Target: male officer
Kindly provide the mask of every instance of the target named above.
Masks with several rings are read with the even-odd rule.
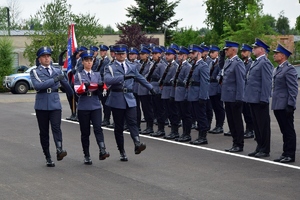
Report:
[[[294,127],[294,112],[296,108],[297,97],[298,93],[298,84],[297,80],[298,76],[297,72],[294,67],[290,64],[287,59],[291,54],[291,52],[285,48],[279,43],[277,47],[274,51],[274,61],[280,65],[274,69],[273,76],[273,84],[272,105],[271,107],[273,111],[279,125],[281,132],[283,136],[283,153],[279,158],[274,160],[275,162],[288,163],[295,161],[296,141],[296,135]]]
[[[135,148],[135,154],[139,154],[146,149],[146,145],[140,142],[139,131],[137,125],[137,120],[136,103],[133,93],[133,85],[134,79],[149,89],[152,94],[156,94],[154,93],[152,85],[148,83],[142,75],[137,70],[135,65],[130,64],[129,62],[125,62],[127,49],[126,45],[119,44],[114,46],[114,49],[116,53],[116,61],[108,65],[105,69],[104,80],[106,84],[111,86],[111,91],[108,97],[106,104],[111,107],[112,112],[115,125],[114,132],[116,141],[120,154],[120,161],[128,161],[125,151],[124,146],[124,138],[123,134],[124,126],[124,120],[126,120],[131,136],[134,142]]]
[[[56,148],[57,160],[59,161],[63,159],[68,153],[62,148],[62,134],[60,126],[61,124],[61,109],[62,109],[58,92],[58,88],[60,84],[63,86],[69,96],[73,96],[73,91],[64,75],[62,71],[58,69],[51,66],[52,59],[51,58],[52,50],[48,47],[41,47],[37,52],[37,57],[40,64],[37,68],[31,71],[30,74],[31,80],[34,87],[37,92],[36,97],[35,106],[36,116],[40,132],[40,140],[43,151],[46,158],[46,163],[47,167],[54,167],[55,165],[51,158],[49,147],[49,123],[50,121],[53,137],[55,142]]]
[[[100,62],[100,59],[97,57],[98,55],[99,48],[96,46],[90,46],[90,51],[91,49],[94,53],[93,58],[94,58],[93,60],[93,64],[92,69],[93,71],[96,70],[97,66],[99,66]]]
[[[269,156],[270,148],[270,136],[271,132],[270,125],[269,100],[271,95],[272,83],[272,77],[273,65],[265,55],[266,51],[270,47],[263,42],[258,37],[253,45],[253,53],[256,58],[252,65],[250,67],[246,76],[245,90],[244,97],[244,102],[247,102],[249,104],[254,127],[255,136],[257,144],[256,149],[252,152],[247,155],[254,156],[260,158]]]
[[[77,47],[78,53],[75,58],[74,60],[74,64],[76,72],[81,72],[83,69],[82,60],[80,56],[80,54],[84,51],[88,50],[89,49],[83,46],[80,46],[78,49]]]
[[[174,100],[174,88],[172,85],[171,80],[175,74],[176,73],[176,69],[178,65],[174,59],[175,59],[176,52],[175,50],[171,48],[167,48],[165,53],[168,64],[164,71],[163,75],[158,82],[160,87],[162,91],[161,98],[163,103],[166,110],[164,117],[164,122],[168,117],[171,123],[171,133],[169,134],[173,134],[178,135],[178,131],[179,119],[177,111],[177,107]],[[154,133],[152,136],[156,136]],[[159,136],[161,136],[160,133]]]
[[[219,47],[215,45],[211,45],[210,48],[210,57],[212,60],[209,65],[210,73],[210,82],[209,95],[212,108],[215,114],[216,124],[215,128],[209,131],[209,133],[216,134],[223,133],[223,126],[225,118],[225,113],[224,104],[222,100],[221,102],[221,87],[218,80],[219,72],[220,74],[221,69],[219,66],[219,57],[218,57],[220,49]]]
[[[146,129],[141,132],[141,134],[146,135],[153,133],[154,133],[153,128],[154,117],[153,104],[152,96],[150,94],[148,89],[141,84],[138,84],[138,95],[140,99],[145,121],[146,121]],[[150,52],[151,54],[150,50],[143,46],[140,50],[140,59],[142,63],[142,65],[139,71],[140,74],[145,77],[149,72],[149,70],[153,65],[154,64],[149,58]]]
[[[191,140],[191,135],[190,137],[192,120],[191,113],[191,104],[187,99],[187,89],[184,84],[183,82],[186,77],[187,77],[189,72],[190,72],[191,66],[187,61],[188,55],[190,50],[184,47],[180,47],[178,53],[178,59],[180,63],[176,70],[176,72],[173,78],[172,79],[173,86],[175,90],[175,102],[177,105],[178,113],[179,111],[179,116],[182,120],[182,125],[183,133],[182,133],[179,138],[179,134],[174,133],[169,135],[164,138],[169,139],[174,139],[177,141],[182,142],[186,142]]]
[[[188,101],[190,101],[192,105],[192,108],[195,112],[195,118],[198,124],[198,137],[195,141],[190,141],[190,144],[199,145],[206,144],[208,143],[207,138],[207,131],[209,130],[209,126],[206,114],[206,107],[209,96],[208,92],[209,88],[209,69],[207,63],[203,61],[202,56],[203,49],[197,45],[190,45],[190,51],[192,51],[192,59],[197,60],[192,66],[184,82],[186,83],[186,87],[188,87]]]
[[[163,51],[160,47],[156,46],[152,48],[152,56],[154,64],[153,64],[149,70],[148,74],[146,74],[146,80],[150,82],[150,83],[153,87],[156,94],[152,99],[153,99],[153,104],[154,116],[156,117],[158,124],[158,129],[156,132],[149,134],[152,136],[160,137],[165,135],[164,127],[165,123],[165,109],[166,109],[161,98],[161,89],[158,82],[162,77],[166,68],[167,64],[161,59],[161,55]]]
[[[245,82],[245,67],[243,63],[237,55],[239,44],[235,42],[229,41],[225,41],[225,48],[224,46],[225,53],[228,58],[225,62],[222,74],[223,78],[222,79],[221,100],[225,102],[225,108],[228,125],[232,135],[233,139],[233,144],[231,148],[224,150],[230,152],[239,152],[243,151],[244,143],[244,130],[242,116],[241,117],[243,102],[243,98]]]
[[[170,46],[170,48],[174,49],[176,52],[176,54],[179,50],[179,46],[175,43],[171,43]],[[178,64],[179,64],[179,60],[178,60],[177,56],[175,56],[175,60],[177,63]]]
[[[249,104],[248,105],[245,101],[243,104],[243,112],[244,120],[246,124],[246,129],[244,134],[244,138],[246,139],[250,138],[254,138],[254,134],[253,121],[251,115]],[[242,44],[241,51],[241,59],[243,60],[245,67],[246,72],[244,73],[247,75],[248,72],[253,61],[252,61],[251,57],[252,47],[246,44]],[[246,79],[246,77],[245,76],[245,81]]]

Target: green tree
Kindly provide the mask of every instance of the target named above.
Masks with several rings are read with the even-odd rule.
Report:
[[[36,52],[41,46],[49,46],[53,49],[53,53],[52,57],[55,63],[58,59],[58,54],[67,48],[67,41],[68,27],[70,22],[75,22],[76,26],[75,27],[76,38],[79,45],[92,45],[96,44],[96,40],[97,35],[103,33],[103,27],[99,24],[97,19],[89,14],[82,14],[76,15],[71,12],[71,5],[67,4],[67,0],[55,0],[48,4],[43,4],[40,8],[38,12],[30,19],[32,23],[34,32],[35,33],[28,35],[32,42],[30,44],[26,44],[26,48],[24,52],[24,57],[28,58],[31,64],[35,64]]]
[[[263,25],[267,30],[266,29],[266,34],[273,34],[274,32],[275,30],[276,32],[276,21],[275,17],[271,16],[273,15],[265,14],[267,15],[263,15],[260,20],[261,20],[261,21]]]
[[[203,38],[200,33],[202,33],[198,30],[193,30],[192,27],[188,27],[190,28],[182,28],[178,29],[175,31],[173,31],[172,35],[173,35],[171,40],[170,43],[175,43],[179,45],[187,47],[188,46],[191,44],[199,44],[203,41],[202,37]]]
[[[295,29],[299,31],[300,33],[300,17],[299,15],[296,19]]]
[[[0,7],[0,30],[7,30],[8,25],[7,12],[7,8],[5,7]]]
[[[284,11],[281,11],[279,14],[279,18],[277,19],[276,28],[278,32],[279,33],[284,35],[289,34],[290,28],[289,24],[289,20],[288,18],[284,16]]]
[[[148,33],[159,32],[167,33],[166,35],[166,39],[171,38],[167,36],[170,31],[165,31],[171,29],[177,26],[180,20],[171,20],[176,15],[174,10],[178,5],[181,0],[177,0],[173,2],[169,2],[168,0],[135,0],[137,6],[132,5],[126,9],[128,12],[127,17],[132,19],[126,23],[129,24],[137,23],[141,26],[142,30]]]
[[[6,76],[13,73],[13,52],[12,41],[6,36],[2,37],[0,37],[0,79],[3,80],[4,76]],[[1,83],[0,90],[0,91],[4,91],[4,89]]]

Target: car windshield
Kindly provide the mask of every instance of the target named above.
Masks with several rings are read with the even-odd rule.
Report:
[[[24,72],[25,73],[30,73],[31,70],[36,68],[36,66],[33,66],[31,67]]]

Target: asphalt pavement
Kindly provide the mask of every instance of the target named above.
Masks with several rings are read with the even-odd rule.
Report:
[[[35,94],[31,93],[23,95],[14,95],[10,93],[1,93],[0,98],[0,120],[1,124],[0,135],[0,200],[13,199],[23,200],[32,199],[61,199],[72,200],[77,199],[130,200],[176,200],[189,199],[228,200],[253,199],[276,200],[299,199],[300,193],[300,164],[299,147],[296,153],[296,162],[291,164],[280,164],[272,161],[282,154],[282,136],[275,118],[271,110],[271,150],[270,157],[265,159],[258,159],[247,156],[248,153],[253,151],[256,145],[254,139],[246,139],[243,153],[228,153],[223,150],[232,146],[232,138],[221,134],[213,135],[208,133],[208,145],[197,146],[141,135],[141,140],[147,144],[147,149],[139,155],[134,155],[134,146],[128,132],[125,133],[125,148],[129,161],[125,162],[119,161],[119,153],[117,149],[112,129],[103,128],[107,150],[111,156],[103,161],[98,160],[99,151],[92,132],[90,149],[93,165],[87,166],[83,164],[83,154],[80,139],[79,123],[65,120],[70,114],[70,109],[64,93],[60,93],[63,107],[62,131],[63,135],[63,144],[69,155],[61,161],[55,161],[56,166],[52,168],[45,167],[45,160],[39,141],[39,132],[33,107]],[[295,114],[295,126],[296,132],[300,132],[300,101],[298,97],[298,109]],[[55,159],[55,146],[51,135],[50,143],[52,156]],[[193,139],[197,138],[197,133],[193,129],[192,134]],[[223,129],[228,130],[226,122]],[[142,123],[142,130],[146,124]],[[168,133],[170,128],[165,128]]]

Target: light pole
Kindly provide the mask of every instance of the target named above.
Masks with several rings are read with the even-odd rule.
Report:
[[[7,11],[7,15],[8,27],[8,34],[10,37],[10,18],[9,7],[6,7]]]

